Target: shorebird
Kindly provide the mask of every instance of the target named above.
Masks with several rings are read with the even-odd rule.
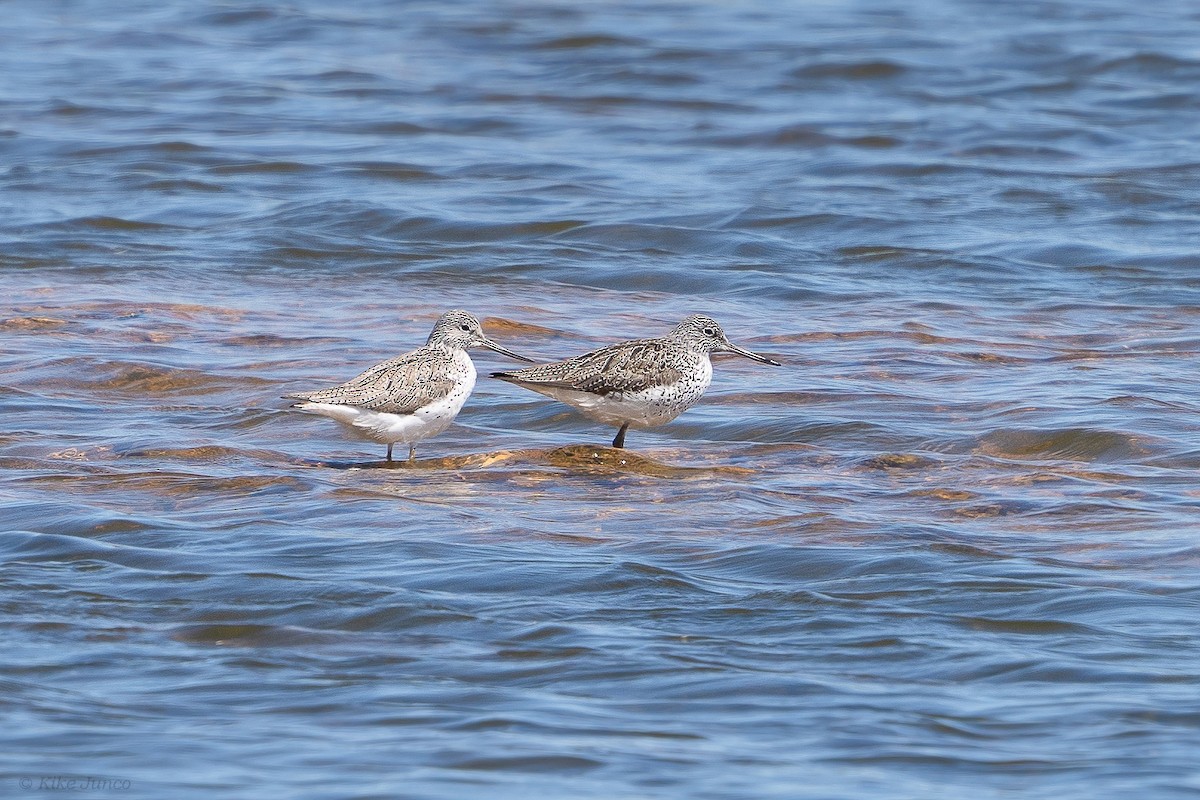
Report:
[[[710,353],[731,352],[762,363],[780,366],[779,362],[731,344],[718,323],[709,316],[694,314],[683,320],[666,337],[619,342],[567,360],[507,372],[493,372],[492,376],[548,396],[573,406],[591,419],[620,427],[611,446],[622,449],[628,427],[647,428],[668,422],[695,404],[710,384],[712,376]]]
[[[490,340],[475,317],[466,311],[452,309],[438,320],[423,347],[376,365],[343,384],[322,390],[289,394],[284,398],[304,401],[291,406],[304,412],[328,417],[348,426],[359,435],[387,445],[387,461],[392,462],[393,445],[399,441],[409,446],[409,463],[413,460],[417,443],[446,429],[455,419],[474,387],[477,372],[466,350],[471,347],[482,346],[527,363],[534,360],[517,354]]]

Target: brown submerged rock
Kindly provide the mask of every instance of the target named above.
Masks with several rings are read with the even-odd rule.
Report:
[[[551,449],[522,449],[430,458],[417,458],[413,462],[393,461],[352,462],[317,462],[313,465],[342,469],[359,468],[374,468],[408,472],[456,470],[479,470],[497,467],[527,468],[531,466],[550,467],[562,470],[582,472],[624,473],[656,477],[694,477],[706,475],[752,475],[755,470],[729,466],[677,466],[664,463],[631,452],[602,445],[570,445]]]

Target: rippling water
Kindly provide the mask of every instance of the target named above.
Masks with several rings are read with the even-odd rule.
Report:
[[[1193,797],[1200,793],[1200,488],[1200,278],[1196,109],[1200,99],[1199,11],[1188,2],[533,2],[252,4],[12,0],[0,25],[0,330],[0,483],[4,796],[47,796],[46,777],[119,781],[85,790],[91,797],[505,797],[670,798]],[[349,439],[333,424],[287,411],[281,393],[332,383],[419,343],[445,308],[469,308],[500,343],[550,359],[619,339],[659,334],[692,310],[716,315],[735,342],[785,361],[783,369],[720,358],[710,395],[671,425],[632,433],[623,459],[603,449],[613,432],[522,389],[484,379],[454,428],[424,444],[414,468],[382,468],[382,447]],[[512,364],[483,351],[480,372]]]

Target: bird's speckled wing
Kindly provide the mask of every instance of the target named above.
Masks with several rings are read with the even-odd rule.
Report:
[[[635,392],[656,386],[673,384],[680,379],[681,373],[676,367],[678,345],[663,339],[645,339],[613,344],[571,359],[517,370],[493,373],[493,377],[535,388],[539,387],[569,389],[601,395],[624,392]]]
[[[287,398],[322,403],[353,406],[386,413],[409,414],[448,395],[457,384],[451,376],[456,366],[451,354],[435,349],[422,348],[411,353],[377,364],[344,384],[312,392],[289,394]]]

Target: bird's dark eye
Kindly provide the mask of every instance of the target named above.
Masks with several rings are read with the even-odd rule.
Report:
[[[461,330],[465,331],[466,332],[470,332],[471,329],[469,324],[464,323],[460,326]]]
[[[703,334],[710,337],[716,337],[716,329],[709,327],[703,329]]]

